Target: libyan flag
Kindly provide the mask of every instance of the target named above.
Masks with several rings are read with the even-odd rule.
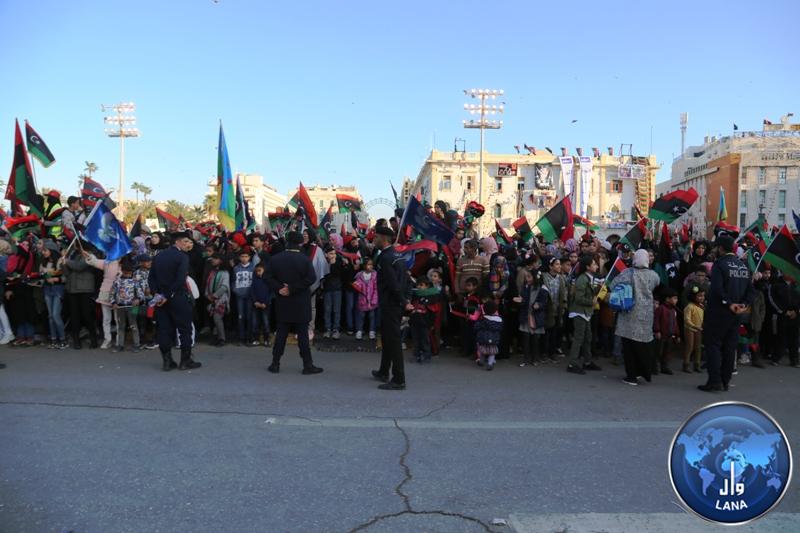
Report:
[[[357,211],[362,211],[362,205],[360,200],[354,197],[344,194],[336,194],[336,198],[339,212],[341,213],[345,213]]]
[[[40,217],[32,214],[26,216],[14,218],[10,217],[6,219],[6,230],[10,235],[19,240],[24,238],[27,234],[42,235]]]
[[[521,236],[524,241],[528,241],[533,237],[533,233],[531,229],[527,219],[525,216],[521,216],[521,217],[512,223],[512,225],[517,233]]]
[[[495,219],[496,235],[495,239],[499,245],[510,245],[512,242],[512,240],[505,230],[499,223],[497,219]]]
[[[800,281],[800,251],[788,227],[784,225],[766,249],[763,259],[768,262],[774,267],[782,271],[785,275],[790,277],[797,281]]]
[[[594,222],[588,219],[577,214],[573,214],[573,220],[574,226],[583,228],[587,230],[595,231],[599,229],[599,226]]]
[[[565,240],[571,238],[574,233],[574,228],[571,204],[569,196],[565,196],[561,201],[548,211],[535,223],[535,227],[541,232],[544,237],[546,242],[552,242],[557,239]]]
[[[181,223],[180,219],[156,207],[156,212],[159,223],[165,227],[169,231],[176,231],[180,227]]]
[[[46,168],[55,163],[55,158],[47,146],[38,134],[26,120],[25,123],[27,146],[30,155],[34,157]]]
[[[18,122],[16,120],[15,129],[15,146],[12,167],[5,196],[5,199],[29,206],[31,213],[41,217],[44,213],[44,202],[42,196],[37,193],[28,156]]]
[[[650,208],[648,215],[649,218],[670,223],[686,213],[698,198],[698,194],[693,187],[688,190],[677,190],[664,195],[656,199]]]
[[[643,218],[638,221],[636,225],[630,229],[620,241],[621,242],[628,245],[632,251],[639,249],[644,238],[647,230],[646,226],[647,222],[647,218]]]

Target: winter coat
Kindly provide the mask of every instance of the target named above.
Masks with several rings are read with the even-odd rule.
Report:
[[[503,328],[503,323],[501,317],[497,316],[483,316],[475,325],[476,344],[480,346],[489,346],[487,345],[499,346],[501,335]]]
[[[82,258],[64,261],[63,271],[65,278],[65,289],[67,293],[76,294],[93,294],[95,291],[95,276],[93,271],[86,261]]]
[[[653,290],[659,285],[660,281],[658,274],[647,268],[633,268],[627,269],[615,277],[608,288],[612,291],[615,286],[622,282],[633,283],[635,305],[628,313],[617,313],[616,335],[638,342],[647,343],[653,341],[653,329],[654,311]]]
[[[254,275],[251,288],[250,297],[254,303],[257,303],[269,305],[271,301],[271,292],[264,278],[256,276]]]
[[[367,282],[364,271],[357,272],[353,285],[358,292],[358,310],[362,312],[370,311],[376,309],[379,303],[378,297],[377,280],[377,272],[373,270],[369,280]]]
[[[238,264],[233,268],[233,293],[240,298],[245,298],[249,296],[253,282],[254,274],[255,264],[251,261],[248,265]]]

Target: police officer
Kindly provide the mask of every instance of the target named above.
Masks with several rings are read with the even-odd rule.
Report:
[[[406,386],[404,370],[404,363],[401,342],[401,318],[404,309],[414,309],[409,302],[409,295],[403,287],[411,286],[407,281],[408,272],[404,261],[398,257],[392,245],[394,233],[386,224],[376,227],[375,245],[380,251],[377,260],[377,282],[379,306],[381,321],[382,354],[380,368],[372,371],[373,378],[385,382],[377,388],[384,390],[404,390]]]
[[[287,249],[272,257],[266,270],[266,282],[277,297],[273,300],[278,323],[273,350],[273,362],[267,369],[274,374],[280,371],[280,360],[284,351],[290,325],[294,325],[297,335],[300,355],[303,361],[302,374],[308,375],[321,373],[324,369],[314,366],[310,350],[309,331],[308,325],[311,320],[311,294],[310,287],[318,280],[310,259],[299,250],[304,241],[300,232],[290,232],[287,236]]]
[[[163,362],[162,371],[168,371],[177,367],[181,370],[198,369],[202,364],[193,360],[191,350],[193,344],[192,333],[192,299],[186,284],[189,267],[189,257],[186,252],[191,249],[192,243],[189,232],[175,232],[173,236],[173,245],[156,256],[149,274],[148,282],[151,290],[160,302],[156,308],[157,336]],[[180,366],[172,360],[171,350],[176,329],[178,333],[181,349]]]
[[[734,367],[735,350],[738,338],[738,330],[741,320],[741,315],[746,312],[753,299],[753,290],[750,271],[747,266],[733,254],[734,239],[727,235],[719,235],[715,243],[718,248],[718,258],[713,265],[703,327],[706,352],[708,379],[707,384],[698,386],[699,390],[707,392],[727,391]]]

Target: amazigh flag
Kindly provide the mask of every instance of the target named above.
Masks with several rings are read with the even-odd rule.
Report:
[[[571,204],[569,196],[565,196],[561,201],[548,211],[535,223],[535,227],[543,234],[546,242],[552,242],[557,239],[564,240],[572,238],[574,231],[574,227]]]
[[[512,242],[512,240],[505,230],[499,223],[499,222],[496,218],[495,220],[496,234],[495,238],[498,244],[503,245],[510,245]]]
[[[172,215],[167,212],[160,209],[156,207],[156,212],[159,224],[164,226],[168,231],[176,231],[180,226],[181,222],[179,218]]]
[[[687,212],[697,199],[699,195],[693,187],[688,190],[677,190],[666,194],[656,199],[650,208],[648,215],[649,219],[661,220],[669,224]]]
[[[318,233],[322,241],[328,241],[333,230],[332,226],[333,220],[332,206],[329,206],[325,214],[321,220],[318,230]]]
[[[308,220],[311,226],[315,228],[318,226],[318,221],[316,211],[306,189],[300,181],[298,190],[289,201],[288,205],[302,213]]]
[[[360,200],[354,197],[350,196],[346,194],[336,194],[336,198],[338,207],[340,213],[345,213],[358,211],[362,211],[362,205]]]
[[[599,226],[594,222],[578,214],[573,214],[573,222],[574,226],[578,227],[582,227],[588,231],[594,231],[599,229]]]
[[[55,162],[55,158],[47,146],[38,134],[26,120],[25,122],[26,132],[27,148],[31,156],[35,157],[39,161],[42,166],[46,168]]]
[[[217,183],[218,213],[217,214],[219,219],[223,226],[229,231],[234,230],[236,221],[236,192],[234,188],[229,158],[222,125],[220,120],[218,148]]]
[[[522,237],[523,241],[529,241],[533,237],[533,233],[531,229],[527,219],[525,216],[522,216],[512,223],[512,225],[517,233]]]
[[[720,186],[720,195],[718,212],[717,217],[717,222],[726,221],[728,217],[728,214],[726,206],[725,193],[724,189]]]
[[[29,214],[29,215],[15,218],[9,217],[5,219],[5,229],[10,235],[19,240],[29,234],[40,235],[42,234],[41,220],[36,214]]]
[[[799,282],[800,279],[800,251],[787,225],[784,225],[766,249],[763,259],[768,262],[774,267],[782,271],[785,275],[790,277]]]
[[[431,240],[446,246],[454,238],[454,232],[441,221],[415,197],[410,197],[399,226],[400,231],[405,226],[412,228],[421,235],[423,239]]]
[[[5,199],[15,202],[29,206],[29,211],[39,217],[43,216],[44,210],[44,202],[42,196],[37,193],[30,163],[19,126],[18,121],[15,121],[15,146],[12,167],[5,195]]]
[[[647,218],[642,218],[626,233],[620,241],[621,242],[628,245],[632,251],[639,249],[647,231]]]

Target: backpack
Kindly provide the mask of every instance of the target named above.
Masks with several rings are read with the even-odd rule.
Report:
[[[612,311],[625,313],[629,312],[633,309],[635,302],[635,298],[633,284],[633,278],[630,282],[626,281],[619,282],[612,290],[609,296],[608,301],[609,306]]]

